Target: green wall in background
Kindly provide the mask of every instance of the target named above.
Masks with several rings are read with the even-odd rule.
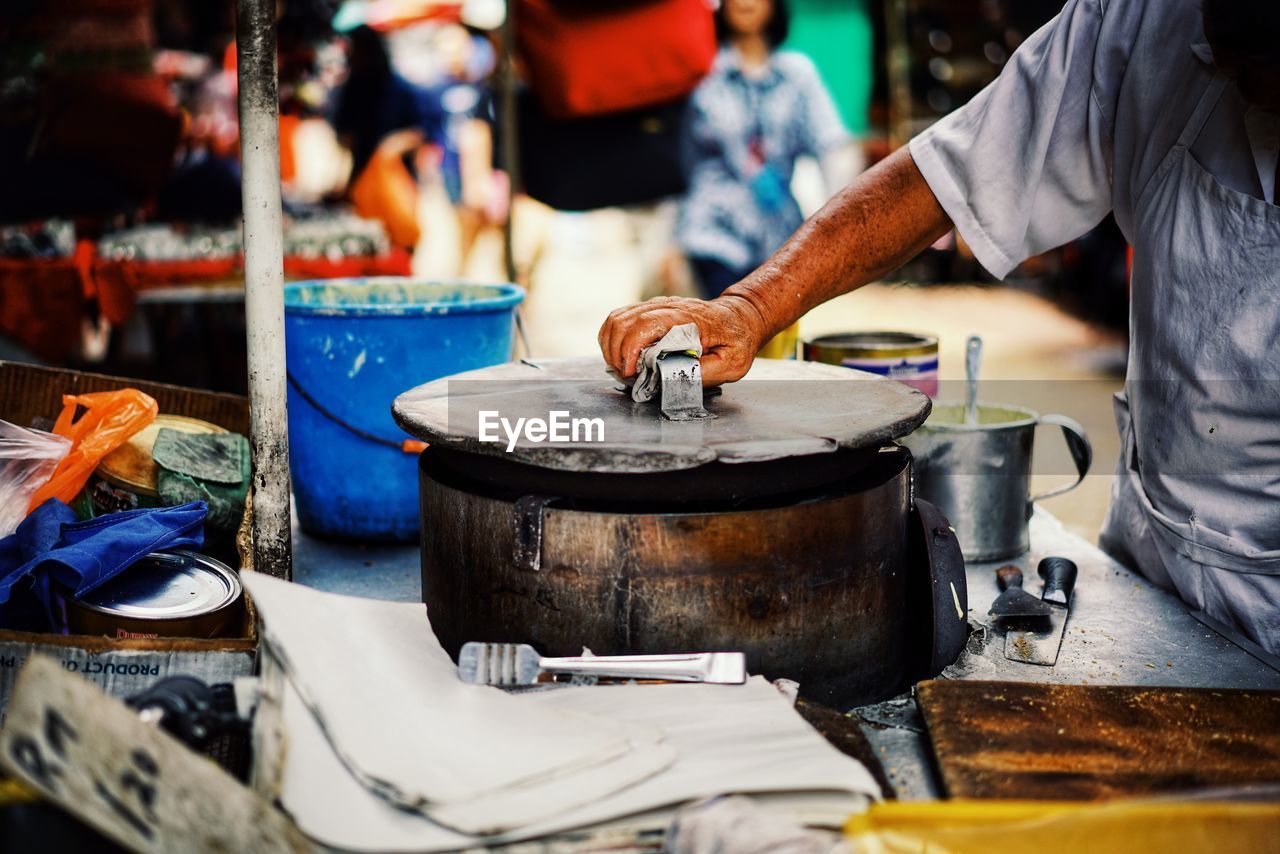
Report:
[[[868,125],[868,113],[873,83],[874,35],[867,0],[787,0],[791,15],[790,35],[784,47],[804,53],[814,61],[834,98],[841,116],[849,130],[856,135],[865,135]]]

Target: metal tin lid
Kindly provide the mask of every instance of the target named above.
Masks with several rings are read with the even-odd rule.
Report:
[[[226,429],[212,423],[188,417],[162,414],[135,435],[125,444],[106,456],[98,466],[96,473],[111,484],[151,497],[156,497],[158,468],[151,456],[159,431],[166,428],[189,433],[227,433]]]
[[[712,462],[750,463],[874,446],[910,433],[928,416],[929,397],[903,384],[860,371],[817,363],[758,359],[744,380],[724,386],[722,394],[705,398],[705,407],[715,418],[683,422],[664,420],[657,402],[637,403],[620,391],[599,358],[524,360],[439,379],[398,396],[392,410],[397,422],[405,431],[432,444],[557,470],[608,473],[652,473],[693,468]],[[557,411],[568,419],[598,419],[598,429],[582,430],[575,441],[570,423],[569,441],[557,442],[520,431],[513,441],[495,441],[488,426],[482,436],[481,417],[492,428],[495,419],[548,418]]]
[[[934,354],[938,349],[938,338],[932,335],[903,332],[881,331],[866,331],[824,335],[805,340],[805,347],[838,350],[841,355],[857,357],[899,357]]]
[[[101,613],[138,620],[168,620],[196,617],[214,612],[235,602],[242,594],[241,582],[235,572],[220,562],[206,556],[186,551],[151,553],[99,587],[74,600],[80,606]]]

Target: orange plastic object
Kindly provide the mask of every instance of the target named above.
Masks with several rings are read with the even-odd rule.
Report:
[[[297,171],[297,158],[295,150],[298,129],[301,125],[301,119],[298,115],[281,114],[279,118],[279,142],[278,146],[280,167],[281,182],[292,183],[296,177]]]
[[[393,146],[383,145],[374,154],[351,188],[351,198],[357,214],[362,217],[379,220],[383,223],[393,244],[410,249],[418,244],[421,234],[417,213],[418,193],[416,183],[401,160],[401,152]]]
[[[72,449],[59,465],[51,479],[33,497],[28,508],[29,512],[52,497],[69,504],[81,490],[102,459],[152,422],[157,417],[158,405],[154,399],[136,389],[127,388],[115,391],[63,396],[64,407],[55,424],[53,432],[71,439]],[[79,418],[75,417],[80,406],[86,410]]]

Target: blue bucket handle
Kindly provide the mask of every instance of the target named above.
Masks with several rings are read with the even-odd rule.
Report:
[[[407,439],[398,442],[364,430],[351,424],[324,406],[300,384],[291,372],[286,372],[287,381],[300,397],[324,417],[355,435],[368,441],[416,455],[426,448],[426,443],[417,440]]]

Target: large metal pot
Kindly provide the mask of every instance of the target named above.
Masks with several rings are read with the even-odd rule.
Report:
[[[594,446],[557,454],[545,446],[511,454],[495,453],[463,435],[468,418],[428,408],[435,398],[421,392],[420,420],[398,402],[397,417],[406,428],[433,441],[421,458],[423,594],[433,626],[451,654],[470,640],[529,642],[548,655],[575,655],[585,646],[599,654],[744,650],[752,673],[796,679],[804,695],[844,707],[885,698],[953,661],[967,636],[963,562],[947,522],[923,502],[912,503],[910,453],[892,442],[874,441],[824,451],[732,462],[713,456],[710,462],[643,467],[649,458],[621,440],[616,454]],[[708,440],[736,428],[731,420],[762,411],[770,388],[732,389],[737,398],[707,407],[728,414],[695,429]],[[723,447],[742,455],[759,451],[733,436]],[[556,386],[556,405],[572,405],[573,392]],[[669,447],[695,461],[700,452],[687,443]],[[770,447],[796,446],[794,439],[769,438]],[[841,380],[855,372],[822,368]]]

